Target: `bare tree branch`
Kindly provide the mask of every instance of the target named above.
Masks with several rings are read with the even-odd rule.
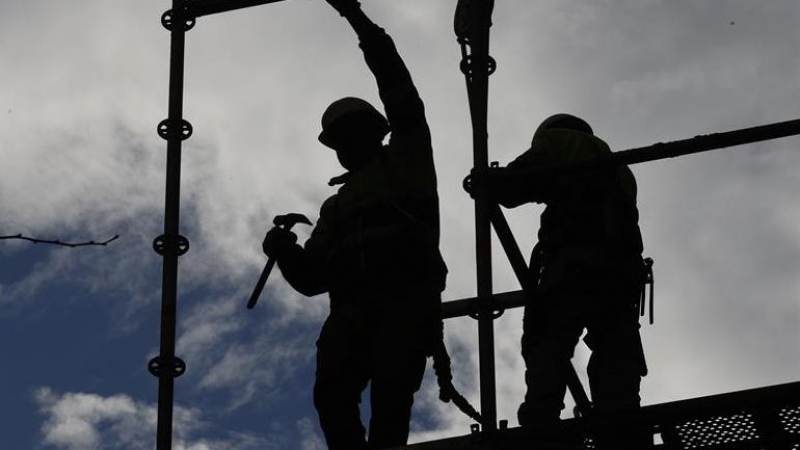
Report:
[[[105,246],[111,242],[119,238],[119,235],[115,235],[111,238],[105,241],[101,242],[92,241],[75,243],[64,242],[59,240],[50,240],[27,237],[20,234],[15,235],[0,236],[0,240],[12,239],[25,240],[36,244],[40,243],[70,247],[71,248],[87,246]]]

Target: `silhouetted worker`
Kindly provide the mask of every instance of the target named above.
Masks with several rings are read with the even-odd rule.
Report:
[[[422,102],[408,72],[390,37],[363,13],[357,0],[327,0],[351,25],[358,37],[367,64],[376,79],[387,118],[366,101],[348,96],[332,103],[323,114],[320,142],[333,150],[347,173],[330,181],[343,186],[323,203],[316,227],[303,247],[295,243],[296,235],[276,227],[267,234],[263,245],[266,255],[275,257],[284,277],[298,291],[309,296],[329,292],[331,309],[317,341],[317,366],[314,401],[329,450],[361,450],[403,445],[407,442],[413,395],[419,389],[428,357],[440,331],[441,301],[447,270],[439,251],[439,205],[430,134]],[[360,419],[359,402],[367,384],[371,382],[371,415],[368,441]],[[391,136],[386,146],[381,143],[390,131]]]
[[[536,130],[530,148],[504,168],[494,169],[487,183],[491,195],[504,206],[511,208],[530,202],[544,203],[537,244],[531,259],[531,276],[538,278],[536,298],[525,308],[522,352],[526,365],[527,393],[517,415],[522,426],[547,426],[559,420],[566,388],[566,371],[583,331],[587,330],[586,342],[592,351],[588,366],[591,393],[595,412],[602,412],[634,409],[640,406],[639,392],[641,378],[647,372],[639,330],[639,303],[644,281],[641,232],[638,225],[637,190],[635,178],[627,166],[605,167],[571,172],[549,172],[519,180],[519,172],[538,167],[578,162],[612,154],[608,145],[593,134],[592,128],[580,118],[565,113],[547,118]]]

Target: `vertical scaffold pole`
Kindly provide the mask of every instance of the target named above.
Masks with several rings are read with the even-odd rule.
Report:
[[[183,99],[185,34],[194,24],[194,19],[188,16],[184,0],[173,0],[171,9],[163,14],[161,20],[165,28],[171,32],[168,118],[159,123],[157,133],[167,141],[164,233],[155,239],[153,247],[163,258],[160,339],[160,354],[148,362],[148,370],[159,379],[157,433],[157,450],[171,450],[172,440],[174,389],[174,379],[184,373],[186,368],[184,361],[175,356],[177,302],[178,260],[189,248],[189,241],[179,233],[181,156],[182,141],[191,136],[192,126],[183,119]]]
[[[463,59],[460,67],[466,76],[473,131],[473,172],[478,173],[488,170],[488,77],[494,69],[495,65],[489,54],[489,31],[494,0],[460,0],[456,21],[464,20],[467,25],[465,30],[456,30],[462,47]],[[480,395],[483,431],[491,433],[497,429],[496,385],[495,372],[494,325],[495,313],[492,300],[493,290],[492,284],[491,237],[491,206],[490,199],[478,190],[475,197],[476,258],[478,313]],[[468,45],[471,51],[468,55],[465,49]]]

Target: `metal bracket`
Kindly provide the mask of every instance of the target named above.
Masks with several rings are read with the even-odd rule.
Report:
[[[493,320],[497,319],[503,315],[505,311],[505,308],[499,308],[501,309],[493,310],[491,313],[491,319]],[[470,317],[475,320],[479,320],[480,314],[481,313],[476,313],[472,314],[469,314],[469,318]]]
[[[186,372],[186,364],[180,357],[173,357],[168,364],[163,362],[161,356],[157,356],[148,361],[148,371],[156,377],[168,376],[166,377],[176,378],[182,375]]]
[[[171,9],[162,14],[161,20],[162,26],[168,30],[173,32],[173,27],[176,23],[181,22],[183,23],[183,32],[188,31],[193,28],[196,22],[196,18],[188,15],[186,10],[181,14],[175,14],[173,10]]]
[[[463,179],[462,184],[462,189],[466,192],[472,196],[472,194],[474,186],[474,179],[472,174],[469,174]]]
[[[192,136],[193,130],[192,124],[182,118],[178,121],[168,119],[164,119],[157,125],[157,132],[159,136],[166,140],[170,140],[173,136],[177,134],[181,140],[185,140]]]
[[[190,246],[187,238],[181,235],[174,236],[171,240],[167,235],[162,234],[153,241],[153,248],[155,252],[162,256],[165,254],[168,246],[175,246],[178,256],[182,256],[188,251]]]
[[[495,59],[490,56],[486,56],[486,58],[478,58],[473,55],[467,55],[462,58],[459,66],[462,73],[470,78],[474,75],[476,64],[481,63],[485,64],[488,75],[492,75],[496,71],[497,65]]]

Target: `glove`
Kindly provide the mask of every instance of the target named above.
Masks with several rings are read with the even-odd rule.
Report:
[[[339,14],[343,16],[347,16],[351,12],[360,9],[360,2],[357,0],[326,0],[328,4],[332,6]]]
[[[495,197],[502,182],[501,178],[503,173],[504,168],[495,167],[491,167],[484,171],[478,172],[473,169],[468,176],[464,178],[462,185],[463,189],[474,199],[478,191],[485,191],[491,198]]]
[[[282,254],[292,245],[296,243],[297,239],[297,235],[293,232],[280,227],[273,227],[266,235],[262,243],[262,250],[269,258],[277,258]]]

